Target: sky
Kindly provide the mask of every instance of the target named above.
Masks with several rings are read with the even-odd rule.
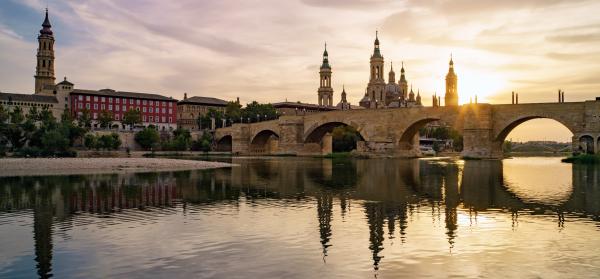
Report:
[[[170,1],[152,0],[81,0],[75,1],[43,0],[1,0],[0,5],[0,92],[32,93],[34,84],[36,38],[43,19],[44,8],[48,5],[56,41],[56,80],[66,76],[77,88],[92,89],[111,88],[116,90],[157,93],[181,99],[185,91],[190,96],[211,96],[229,100],[239,97],[242,103],[290,101],[317,103],[318,73],[325,40],[333,73],[334,103],[338,102],[344,84],[350,103],[357,104],[364,94],[369,74],[369,61],[377,29],[387,70],[393,60],[397,74],[400,64],[404,62],[408,82],[422,94],[424,106],[432,105],[430,96],[435,93],[443,95],[450,53],[454,59],[461,104],[477,95],[479,102],[510,103],[511,91],[518,91],[520,103],[539,102],[556,102],[558,89],[564,89],[566,102],[594,99],[600,86],[600,52],[597,47],[600,40],[600,1],[582,0],[328,0],[229,0],[209,1],[187,0]],[[543,139],[569,141],[572,133],[553,120],[531,120],[515,129],[508,138],[515,140]]]

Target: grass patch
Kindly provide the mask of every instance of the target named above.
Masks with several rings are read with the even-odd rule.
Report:
[[[600,157],[599,155],[591,154],[582,154],[578,155],[570,156],[561,160],[561,161],[566,163],[581,164],[600,164]]]

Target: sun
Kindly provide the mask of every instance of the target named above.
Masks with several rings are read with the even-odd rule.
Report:
[[[458,79],[459,104],[467,104],[472,100],[474,103],[476,95],[478,103],[489,102],[492,96],[499,94],[504,90],[506,84],[505,80],[501,75],[483,70],[478,70],[462,69]]]

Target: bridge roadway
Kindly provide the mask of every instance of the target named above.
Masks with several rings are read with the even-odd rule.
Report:
[[[230,151],[236,154],[284,154],[307,155],[326,154],[332,151],[331,131],[337,126],[346,125],[356,128],[363,139],[357,144],[357,153],[369,155],[384,155],[398,157],[411,157],[420,156],[418,140],[418,131],[428,123],[438,121],[445,124],[462,133],[463,137],[463,146],[462,156],[477,158],[502,158],[502,144],[510,132],[519,125],[531,119],[546,118],[555,120],[567,127],[573,134],[572,140],[573,150],[582,150],[595,153],[600,139],[600,101],[586,101],[582,102],[550,103],[504,104],[497,105],[487,104],[469,104],[456,107],[436,107],[346,110],[332,111],[305,115],[283,116],[276,120],[253,123],[236,123],[229,127],[217,129],[215,135],[218,150]]]

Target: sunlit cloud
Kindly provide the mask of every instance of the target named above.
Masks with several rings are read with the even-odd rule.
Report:
[[[242,102],[317,101],[318,71],[323,45],[327,41],[333,70],[334,102],[338,102],[342,84],[347,89],[349,101],[355,104],[362,98],[368,79],[368,66],[375,30],[379,30],[387,71],[392,60],[396,66],[405,61],[409,83],[421,92],[425,105],[429,105],[432,93],[443,94],[450,53],[454,55],[459,83],[460,102],[465,103],[477,94],[479,102],[510,103],[510,91],[519,91],[522,102],[554,101],[557,88],[565,89],[567,101],[592,99],[600,87],[600,65],[591,62],[600,58],[597,48],[600,20],[596,15],[600,5],[597,1],[526,0],[492,1],[383,0],[321,1],[306,0],[284,1],[267,0],[181,1],[136,0],[132,1],[56,1],[48,2],[57,40],[57,54],[56,68],[58,79],[65,75],[80,88],[106,88],[145,92],[155,92],[179,98],[186,92],[190,95],[214,96],[230,100],[240,97]],[[0,17],[0,45],[3,61],[10,61],[14,67],[1,69],[1,91],[32,92],[35,60],[35,29],[23,34],[14,22],[9,22]],[[40,25],[47,1],[35,0],[20,1],[13,0],[0,4],[0,8],[18,5],[38,14]]]

